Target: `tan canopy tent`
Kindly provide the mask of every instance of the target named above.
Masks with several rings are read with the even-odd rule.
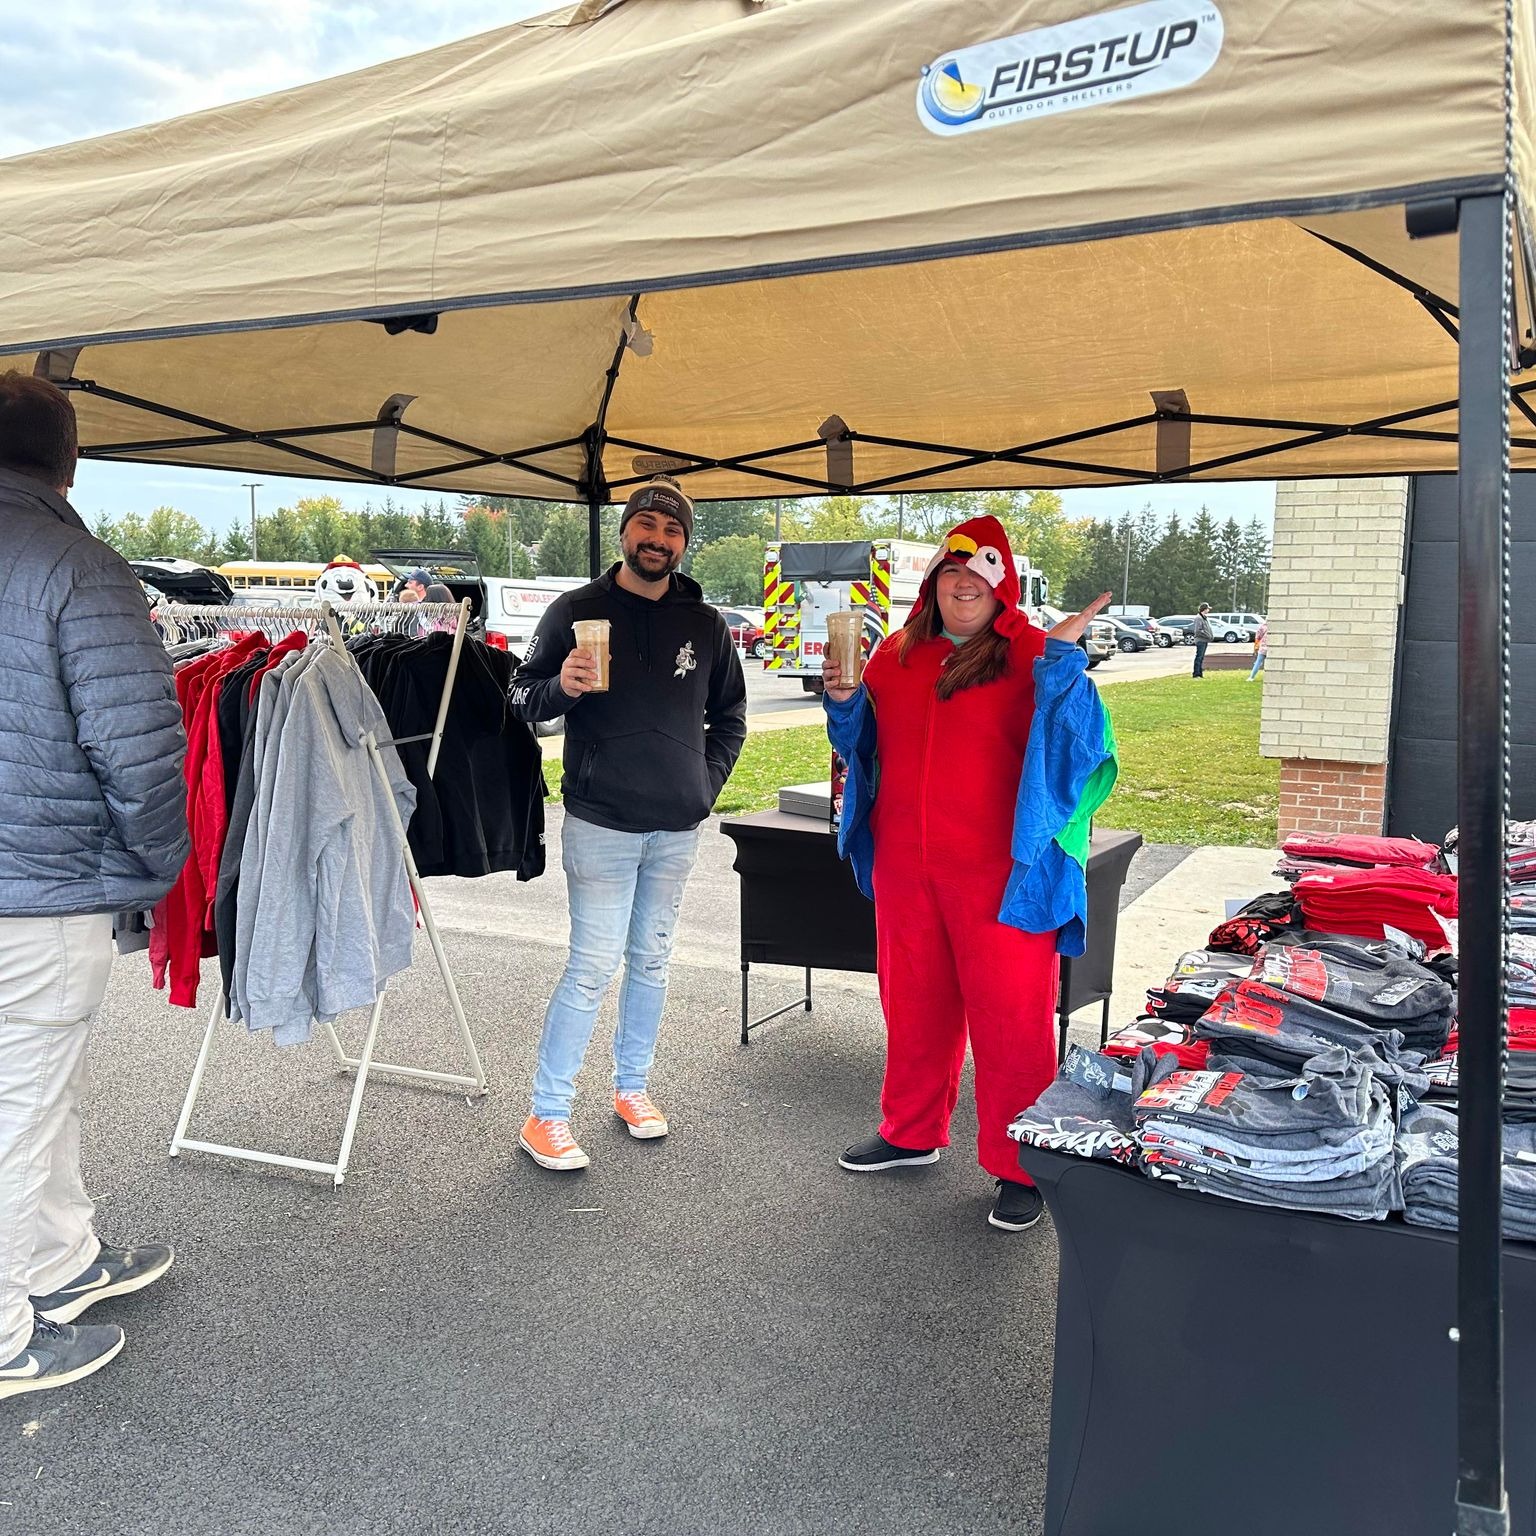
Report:
[[[335,80],[5,162],[0,169],[0,350],[77,386],[83,442],[89,455],[353,479],[444,490],[604,499],[668,463],[702,496],[1403,471],[1455,466],[1456,242],[1408,236],[1405,204],[1434,229],[1436,202],[1498,186],[1505,162],[1502,5],[1404,6],[1394,0],[1156,0],[1084,18],[1084,1],[591,0],[568,10]],[[1514,163],[1530,185],[1533,40],[1528,0],[1519,0]],[[1515,392],[1517,462],[1536,463],[1535,383]],[[1533,324],[1523,242],[1517,306],[1522,344]]]
[[[1531,0],[1148,0],[1114,9],[1076,0],[588,0],[565,11],[335,81],[0,163],[0,353],[73,391],[88,455],[586,501],[591,511],[662,466],[701,496],[1460,470],[1461,1171],[1458,1530],[1504,1532],[1500,1206],[1508,464],[1536,466],[1532,240],[1536,53]]]

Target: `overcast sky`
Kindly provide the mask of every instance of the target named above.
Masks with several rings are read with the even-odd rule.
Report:
[[[9,7],[0,39],[0,79],[6,80],[6,110],[0,117],[0,157],[102,134],[342,73],[556,8],[557,0],[436,0],[430,5],[385,5],[366,0],[143,0],[128,8],[105,0],[52,0],[46,4]],[[73,500],[86,518],[171,504],[220,529],[249,509],[248,474],[82,462]],[[1070,511],[1106,517],[1151,502],[1162,511],[1185,510],[1204,501],[1220,516],[1271,516],[1274,486],[1265,482],[1231,486],[1130,488],[1067,493]],[[258,506],[268,511],[308,494],[334,493],[351,505],[382,496],[380,488],[345,485],[263,475]],[[401,502],[432,499],[419,493],[395,492]]]

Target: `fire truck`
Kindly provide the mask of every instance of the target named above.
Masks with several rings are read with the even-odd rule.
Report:
[[[845,609],[863,610],[866,651],[872,650],[885,635],[905,623],[937,546],[910,540],[882,539],[857,541],[784,541],[767,544],[764,568],[764,643],[768,651],[764,669],[784,677],[799,677],[806,692],[820,693],[827,613]],[[1023,556],[1016,556],[1024,608],[1033,615],[1050,599],[1048,579]]]

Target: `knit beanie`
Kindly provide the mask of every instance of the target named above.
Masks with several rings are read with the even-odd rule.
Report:
[[[692,500],[684,493],[676,481],[666,476],[657,476],[635,490],[629,497],[620,518],[619,531],[621,535],[626,524],[636,513],[646,510],[675,518],[684,528],[685,542],[692,537],[694,508]]]

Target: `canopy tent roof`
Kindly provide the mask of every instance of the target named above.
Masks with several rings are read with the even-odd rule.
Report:
[[[593,499],[669,464],[701,496],[1452,469],[1456,463],[1457,253],[1454,239],[1409,239],[1404,209],[1433,228],[1439,200],[1501,188],[1506,164],[1503,4],[1405,8],[1395,0],[1156,0],[1084,17],[1085,0],[586,0],[586,4],[334,80],[0,163],[0,354],[73,386],[86,454],[468,491]],[[1517,0],[1513,161],[1523,209],[1535,180],[1532,0]],[[1515,383],[1515,463],[1536,466],[1536,406]],[[1519,339],[1532,342],[1528,271],[1517,282]]]

